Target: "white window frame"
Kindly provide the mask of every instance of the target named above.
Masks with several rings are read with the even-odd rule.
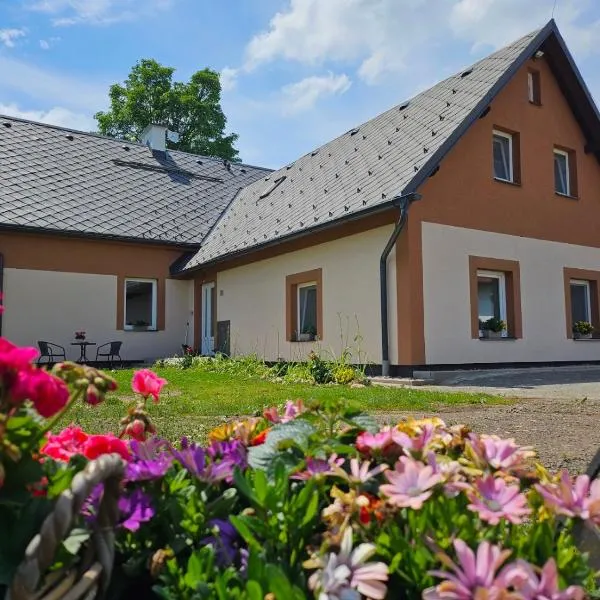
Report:
[[[301,315],[301,311],[300,290],[304,288],[314,287],[317,291],[318,285],[316,281],[302,283],[296,286],[296,292],[297,296],[296,300],[297,306],[297,333],[299,336],[302,332],[301,322],[302,324]],[[321,332],[316,332],[319,334]]]
[[[148,283],[152,284],[152,319],[151,324],[145,330],[152,331],[157,331],[157,287],[158,281],[154,279],[136,278],[130,277],[124,279],[124,287],[123,291],[124,297],[124,330],[135,330],[135,326],[127,324],[127,282]]]
[[[530,71],[528,71],[528,99],[530,103],[535,103],[535,92],[534,85],[535,87],[534,77],[533,73]]]
[[[553,154],[554,161],[557,155],[565,157],[566,177],[565,176],[566,184],[566,192],[562,192],[557,190],[555,185],[555,192],[560,195],[567,196],[571,195],[570,167],[569,163],[570,159],[569,152],[555,148]]]
[[[509,171],[509,179],[505,179],[497,176],[494,171],[494,178],[499,181],[503,181],[511,183],[514,183],[514,175],[513,152],[513,135],[502,131],[497,130],[493,130],[493,142],[495,137],[499,137],[507,139],[509,143],[508,146],[508,154],[509,163],[508,161]]]
[[[480,277],[494,278],[499,280],[499,286],[500,319],[507,322],[506,295],[506,276],[504,272],[497,271],[477,270],[477,283]],[[502,337],[507,337],[508,333],[506,329],[502,333]],[[483,337],[483,332],[479,329],[479,337]],[[479,318],[479,303],[477,308],[478,320]]]
[[[570,279],[570,286],[577,286],[584,287],[586,291],[585,295],[586,305],[587,321],[590,322],[592,318],[591,313],[591,294],[590,283],[588,280]]]

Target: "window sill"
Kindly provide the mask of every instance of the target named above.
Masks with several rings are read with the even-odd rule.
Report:
[[[538,102],[530,100],[528,101],[531,106],[536,106],[534,107],[540,108],[543,106],[541,102]]]
[[[555,191],[555,195],[559,197],[574,200],[579,200],[579,198],[578,196],[574,196],[569,194],[565,194]]]
[[[491,342],[514,341],[515,341],[519,339],[519,338],[508,336],[507,337],[503,337],[491,338],[483,337],[475,338],[480,341]]]
[[[160,331],[156,328],[148,328],[144,329],[140,328],[141,329],[131,328],[124,328],[123,331],[128,332],[144,333],[149,332],[157,332]]]
[[[494,176],[493,180],[499,183],[504,184],[505,184],[516,187],[521,187],[521,183],[519,182],[507,180],[495,177]]]
[[[597,338],[569,338],[573,341],[578,342],[600,342],[600,337],[595,337]]]

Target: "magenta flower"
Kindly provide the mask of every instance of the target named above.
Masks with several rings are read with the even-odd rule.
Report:
[[[17,347],[5,338],[0,337],[0,375],[4,375],[8,373],[13,373],[31,368],[31,363],[39,354],[38,350],[32,347]]]
[[[439,559],[453,572],[445,571],[434,571],[430,574],[445,580],[438,586],[426,589],[423,593],[424,600],[446,600],[499,599],[506,590],[503,586],[503,581],[496,576],[497,571],[510,555],[510,550],[502,550],[497,546],[492,546],[486,540],[479,545],[476,555],[463,541],[458,539],[454,541],[454,546],[458,560],[455,564],[447,555],[441,554]]]
[[[559,590],[558,579],[558,572],[554,558],[550,558],[541,570],[527,562],[521,559],[504,567],[497,580],[506,587],[512,588],[524,600],[583,600],[585,594],[584,589],[578,586],[570,586],[563,590]]]
[[[296,401],[287,401],[284,408],[284,414],[280,417],[277,407],[271,407],[263,410],[263,414],[264,418],[273,423],[284,423],[294,419],[306,409],[302,400],[298,400]]]
[[[152,395],[155,404],[159,401],[159,395],[164,385],[167,384],[167,380],[158,376],[156,373],[148,369],[141,369],[134,373],[131,384],[132,390],[142,396],[146,399]]]
[[[470,439],[472,448],[477,457],[484,463],[497,470],[509,471],[523,467],[525,462],[536,454],[528,447],[521,447],[516,444],[514,439],[503,439],[493,435],[486,435],[478,436],[471,434]]]
[[[370,454],[374,453],[384,453],[390,446],[394,445],[392,438],[392,432],[389,427],[385,427],[378,432],[374,434],[366,431],[358,435],[356,439],[355,445],[358,451],[362,453],[366,453]]]
[[[514,524],[522,523],[522,517],[531,513],[531,509],[527,505],[527,500],[517,485],[507,485],[505,480],[501,478],[495,478],[492,474],[477,480],[472,488],[468,490],[466,494],[470,502],[467,508],[478,513],[480,519],[494,525],[498,524],[501,519],[505,519]]]
[[[434,473],[433,467],[407,457],[401,457],[397,463],[394,470],[384,473],[390,483],[380,486],[380,491],[387,496],[390,503],[399,507],[409,507],[419,511],[423,504],[433,493],[433,487],[442,481],[442,475]]]
[[[590,487],[590,478],[586,475],[578,476],[572,484],[568,470],[562,470],[559,483],[536,484],[535,487],[542,497],[546,506],[551,509],[557,514],[585,519],[590,518],[590,510],[594,521],[600,523],[600,515],[598,510],[600,503],[600,481],[596,480]]]
[[[345,531],[343,536],[339,554],[331,553],[326,557],[320,557],[304,565],[319,569],[309,577],[309,588],[315,592],[320,600],[360,600],[361,594],[366,598],[372,600],[384,600],[387,591],[388,569],[386,564],[381,562],[374,563],[365,562],[375,554],[376,548],[374,544],[364,543],[352,550],[352,530],[349,526]]]

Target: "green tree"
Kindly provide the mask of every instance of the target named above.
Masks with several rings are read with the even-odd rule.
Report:
[[[194,73],[187,83],[173,81],[174,68],[164,66],[152,59],[142,59],[132,69],[124,83],[112,85],[109,92],[110,106],[109,111],[96,113],[99,132],[104,135],[137,142],[144,128],[151,123],[162,124],[181,135],[178,143],[167,141],[167,148],[217,157],[239,162],[238,151],[234,146],[238,137],[236,133],[225,135],[226,118],[220,105],[221,85],[218,73],[207,68]]]

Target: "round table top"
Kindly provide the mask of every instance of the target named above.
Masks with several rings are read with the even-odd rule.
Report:
[[[94,342],[84,341],[74,341],[76,342],[71,342],[71,345],[79,345],[81,346],[86,345],[96,345],[98,344]]]

